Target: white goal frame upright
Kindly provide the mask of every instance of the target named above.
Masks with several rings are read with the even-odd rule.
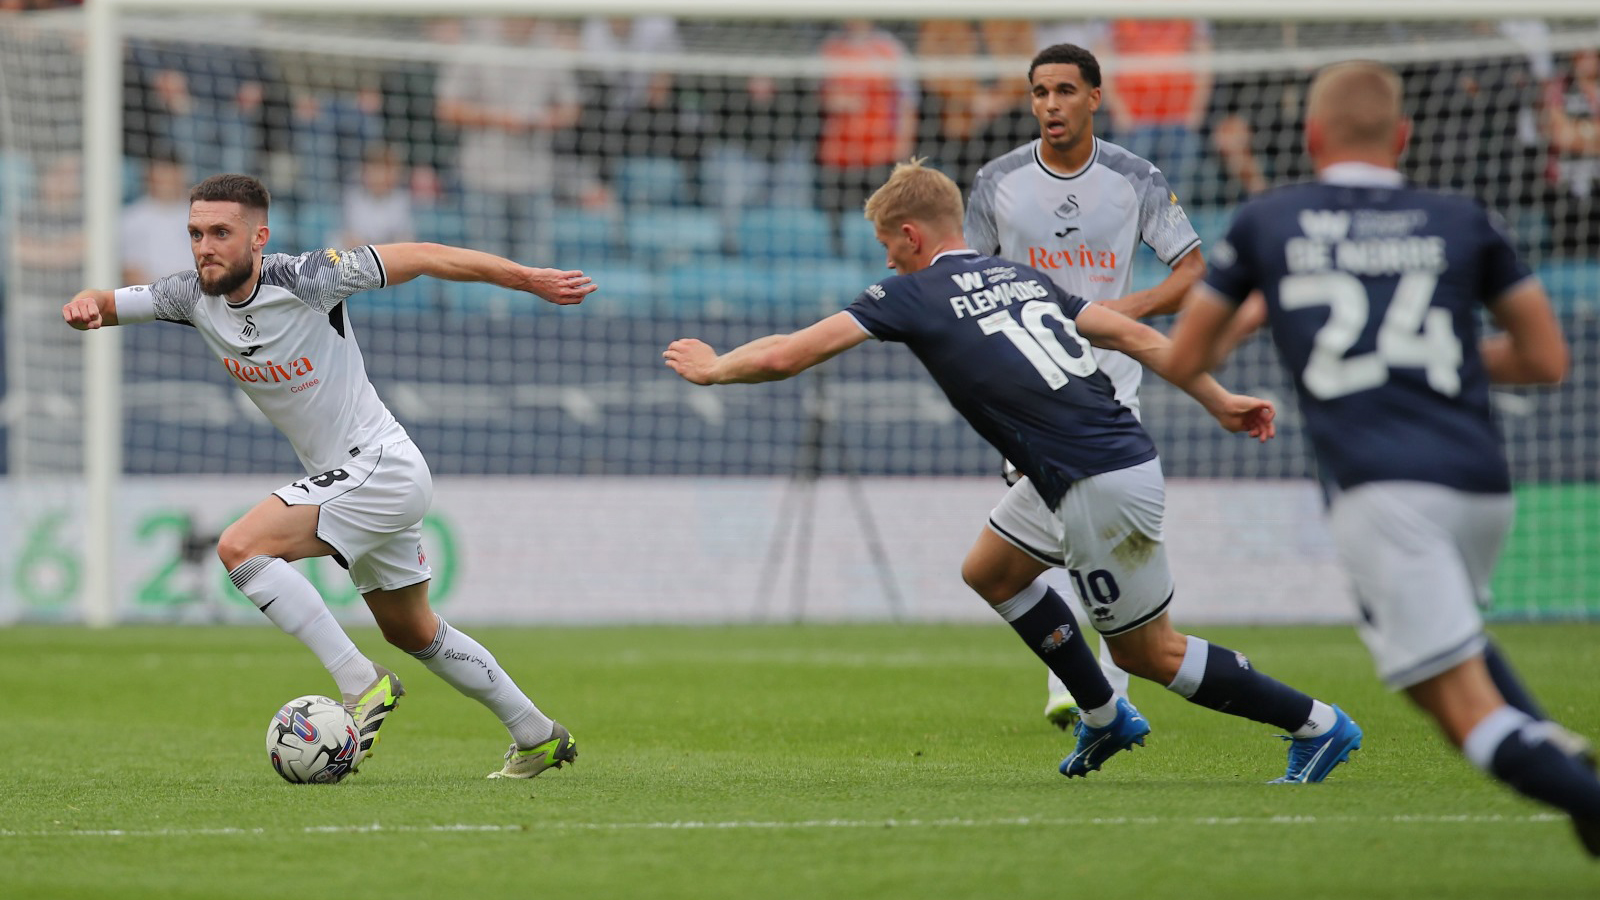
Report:
[[[1289,4],[1268,0],[1121,0],[1112,9],[1100,0],[987,0],[982,6],[982,18],[1050,20],[1115,17],[1158,18],[1201,16],[1214,21],[1407,21],[1529,18],[1595,19],[1600,13],[1593,0],[1530,0],[1510,6],[1500,0],[1302,0]],[[116,246],[121,182],[122,17],[127,13],[233,13],[252,9],[281,13],[312,14],[330,12],[327,0],[247,0],[221,7],[213,0],[87,0],[84,78],[85,233],[90,247],[107,248]],[[680,18],[817,20],[868,16],[877,19],[974,18],[973,4],[951,0],[813,0],[795,4],[761,4],[738,0],[466,0],[442,8],[436,0],[342,0],[334,8],[340,16],[532,15],[557,18],[608,15],[669,14]],[[114,538],[122,464],[121,347],[115,328],[87,336],[85,359],[85,483],[87,496],[83,609],[87,624],[104,627],[114,623]],[[85,260],[88,284],[114,285],[119,277],[117,253],[96,252]]]

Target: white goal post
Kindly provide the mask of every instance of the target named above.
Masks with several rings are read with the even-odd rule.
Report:
[[[1319,23],[1539,19],[1587,22],[1588,26],[1553,35],[1550,46],[1557,51],[1581,46],[1594,37],[1597,10],[1593,0],[1537,0],[1511,5],[1499,0],[1302,0],[1293,4],[1266,0],[1122,0],[1114,5],[1084,0],[995,0],[978,4],[933,0],[812,0],[791,4],[758,4],[740,0],[467,0],[447,5],[449,15],[531,16],[574,19],[590,16],[670,15],[683,20],[819,20],[866,16],[881,20],[972,19],[1052,19],[1203,17],[1213,22],[1301,22],[1312,28]],[[84,12],[83,169],[85,245],[97,248],[117,246],[121,198],[126,197],[123,140],[123,50],[126,26],[132,17],[151,14],[208,16],[220,13],[216,0],[86,0]],[[123,470],[122,342],[115,328],[86,337],[83,375],[85,516],[83,599],[84,620],[94,625],[110,625],[115,617],[118,499]],[[226,12],[373,17],[438,17],[442,9],[437,0],[346,0],[331,9],[325,0],[247,0],[226,5]],[[87,253],[84,274],[88,285],[112,285],[120,280],[116,254]],[[1011,59],[985,62],[952,61],[954,68],[981,72],[1015,64]],[[1306,66],[1327,62],[1329,51],[1308,47],[1298,51]],[[787,57],[774,65],[813,72],[815,62]],[[1439,54],[1437,47],[1400,48],[1399,53]],[[710,63],[680,58],[676,61],[688,70]]]

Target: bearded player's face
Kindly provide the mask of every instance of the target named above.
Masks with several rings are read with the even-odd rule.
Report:
[[[207,295],[218,296],[230,295],[250,282],[255,272],[255,256],[266,241],[267,231],[261,212],[247,209],[237,202],[197,201],[191,204],[189,230],[192,250],[201,288]]]

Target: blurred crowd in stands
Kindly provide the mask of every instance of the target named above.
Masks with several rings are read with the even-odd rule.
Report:
[[[185,265],[185,184],[217,171],[261,174],[287,212],[274,216],[281,250],[418,238],[459,241],[533,262],[592,267],[589,261],[552,255],[573,248],[572,230],[590,228],[594,248],[623,246],[620,221],[642,211],[678,210],[695,213],[658,221],[690,253],[736,255],[747,245],[752,212],[805,211],[825,215],[833,250],[852,239],[854,212],[897,160],[922,154],[966,187],[979,164],[1038,136],[1027,93],[1026,60],[1045,45],[1070,41],[1092,49],[1106,65],[1105,101],[1096,130],[1162,168],[1191,216],[1220,215],[1251,194],[1309,175],[1298,142],[1303,93],[1330,24],[1208,24],[1201,20],[835,22],[771,25],[745,55],[815,60],[815,74],[709,74],[680,60],[703,49],[713,23],[642,17],[577,21],[442,18],[416,22],[412,39],[463,50],[437,59],[340,60],[289,51],[140,39],[129,41],[125,69],[126,212],[123,235],[125,278],[138,281]],[[1416,131],[1404,164],[1414,181],[1471,192],[1506,216],[1518,241],[1535,256],[1593,260],[1600,249],[1600,47],[1556,53],[1543,22],[1510,20],[1468,24],[1463,38],[1506,49],[1454,61],[1402,64]],[[76,160],[35,166],[40,205],[76,203]],[[1012,61],[1015,72],[996,77],[953,66],[930,75],[912,64],[926,58]],[[1230,41],[1282,54],[1280,68],[1227,66]],[[0,0],[0,10],[34,9],[64,4]],[[537,64],[552,48],[575,52],[555,56],[582,66]],[[17,253],[68,252],[60,241]],[[230,27],[249,30],[253,19],[242,12]]]

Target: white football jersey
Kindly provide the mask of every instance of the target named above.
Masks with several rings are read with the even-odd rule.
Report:
[[[202,293],[197,272],[191,270],[164,277],[148,286],[155,318],[195,326],[235,383],[288,439],[308,474],[327,473],[363,450],[408,438],[405,431],[380,399],[367,377],[364,361],[342,303],[357,291],[385,287],[386,277],[380,256],[371,246],[342,250],[326,249],[296,255],[272,254],[263,257],[260,280],[251,296],[240,304]],[[125,288],[118,292],[120,313],[123,295],[138,288]]]
[[[1061,289],[1090,301],[1114,300],[1130,293],[1134,252],[1142,241],[1169,267],[1201,242],[1162,173],[1154,165],[1119,146],[1096,138],[1091,160],[1079,172],[1066,176],[1049,169],[1039,156],[1039,139],[1017,148],[983,166],[974,179],[963,225],[967,244],[980,252],[1024,263],[1047,274]],[[1095,348],[1096,361],[1113,381],[1118,401],[1137,412],[1142,367],[1124,354]]]

